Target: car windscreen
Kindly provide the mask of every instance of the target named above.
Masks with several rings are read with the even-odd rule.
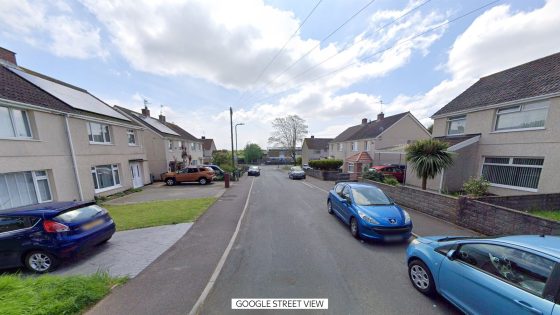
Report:
[[[356,204],[363,206],[376,205],[389,205],[393,203],[379,188],[371,187],[364,186],[362,187],[352,187],[352,192],[353,198]]]
[[[292,167],[291,170],[294,171],[303,171],[301,167]]]
[[[251,166],[250,169],[253,170],[258,170],[258,167],[256,166]]]
[[[100,213],[103,212],[103,208],[96,205],[92,205],[83,207],[62,213],[55,217],[57,221],[65,223],[69,223],[80,222],[85,221],[96,216]]]

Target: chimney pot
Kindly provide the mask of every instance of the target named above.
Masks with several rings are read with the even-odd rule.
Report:
[[[0,47],[0,60],[2,60],[8,62],[12,64],[17,65],[16,56],[15,58],[16,53],[13,52],[2,47]]]
[[[311,135],[311,139],[314,139],[314,135]]]
[[[146,105],[142,110],[142,115],[146,117],[150,117],[150,111]]]
[[[205,136],[202,136],[201,139],[204,139],[202,140],[206,139]]]
[[[367,118],[363,118],[361,123],[363,124],[367,124],[368,120]]]
[[[384,119],[384,113],[382,112],[378,114],[377,119],[377,120],[381,120]]]
[[[159,117],[159,121],[163,123],[167,122],[166,121],[165,116],[160,114]]]

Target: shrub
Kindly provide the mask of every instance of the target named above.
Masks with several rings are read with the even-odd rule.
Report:
[[[395,177],[391,176],[385,176],[385,179],[383,181],[384,183],[392,186],[396,186],[400,184],[399,183],[397,179]]]
[[[302,164],[302,157],[297,157],[296,160],[296,165],[297,165],[301,166]]]
[[[384,182],[385,176],[381,173],[374,170],[368,170],[368,171],[363,173],[362,176],[365,179],[371,180],[379,182]]]
[[[315,169],[324,170],[337,170],[343,165],[343,161],[341,160],[330,159],[326,159],[324,160],[315,160],[309,161],[309,166]]]
[[[463,184],[463,189],[468,195],[477,196],[482,196],[486,194],[490,185],[490,183],[482,177],[478,178],[472,177]]]

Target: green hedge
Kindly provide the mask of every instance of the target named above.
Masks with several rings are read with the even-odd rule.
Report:
[[[337,170],[343,165],[343,161],[341,160],[330,159],[327,159],[323,160],[313,160],[309,161],[309,166],[313,168],[313,169],[326,170]]]

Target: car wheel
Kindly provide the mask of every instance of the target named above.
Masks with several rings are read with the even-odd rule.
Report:
[[[167,178],[169,179],[166,179],[166,183],[168,186],[172,186],[175,185],[176,181],[175,183],[175,179],[171,178]]]
[[[207,184],[207,179],[205,178],[200,178],[198,182],[200,183],[198,184],[205,185]]]
[[[413,285],[417,290],[426,295],[431,296],[435,294],[435,286],[433,278],[429,269],[421,260],[415,259],[409,263],[409,277]]]
[[[327,206],[328,213],[332,215],[333,214],[334,214],[332,207],[332,202],[329,200],[328,199]]]
[[[360,239],[359,227],[356,218],[352,217],[350,221],[350,230],[353,237],[357,239]]]
[[[57,262],[55,257],[49,253],[42,251],[32,251],[26,255],[24,263],[27,268],[32,271],[38,273],[46,273],[52,271],[55,267]]]

